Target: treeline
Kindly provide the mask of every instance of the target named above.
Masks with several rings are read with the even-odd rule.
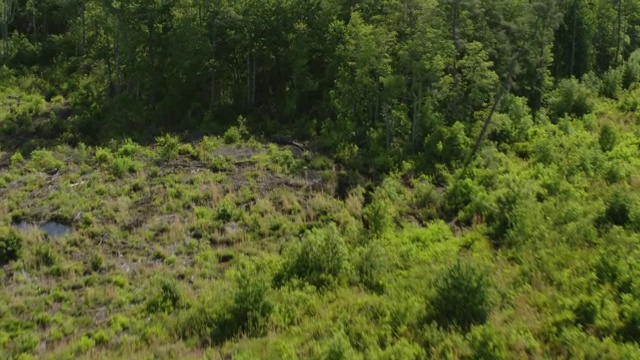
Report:
[[[410,156],[450,164],[463,161],[489,113],[504,114],[501,129],[493,129],[491,137],[505,143],[525,135],[529,123],[580,112],[554,88],[564,78],[582,79],[581,84],[567,83],[563,87],[582,86],[611,97],[640,78],[640,54],[631,55],[640,45],[640,0],[183,0],[142,0],[120,1],[94,0],[0,0],[1,41],[0,56],[5,76],[36,75],[35,85],[48,99],[61,94],[74,110],[61,128],[79,141],[96,142],[116,136],[154,135],[167,131],[220,131],[242,115],[256,133],[268,135],[287,133],[299,138],[317,138],[341,160],[362,161],[384,168]]]

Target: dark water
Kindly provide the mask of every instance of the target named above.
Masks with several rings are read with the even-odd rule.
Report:
[[[39,224],[35,224],[29,223],[25,221],[22,221],[13,225],[20,231],[28,231],[36,229],[44,232],[53,238],[59,237],[64,235],[71,231],[71,227],[54,221],[50,221],[45,223]]]

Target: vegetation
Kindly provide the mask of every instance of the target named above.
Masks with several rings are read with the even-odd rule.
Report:
[[[640,359],[640,127],[640,2],[636,0],[505,0],[313,1],[237,0],[139,0],[119,2],[76,0],[0,0],[0,352],[8,359],[257,359],[514,359],[529,358]]]

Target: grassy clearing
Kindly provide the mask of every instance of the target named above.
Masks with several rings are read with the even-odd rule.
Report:
[[[640,221],[638,207],[639,150],[634,121],[611,102],[597,102],[594,115],[533,126],[527,140],[500,151],[491,145],[482,150],[469,178],[456,180],[451,174],[441,173],[449,185],[439,188],[428,177],[412,175],[411,169],[388,176],[376,185],[350,185],[329,158],[268,144],[239,140],[234,132],[185,145],[172,136],[162,136],[149,148],[129,141],[98,148],[57,146],[24,153],[3,153],[0,171],[0,257],[3,292],[0,298],[0,346],[10,358],[72,359],[153,358],[326,359],[499,358],[632,358],[639,355],[637,323],[638,319],[636,246]],[[57,238],[37,230],[16,231],[16,222],[40,224],[51,221],[66,225],[71,231]]]

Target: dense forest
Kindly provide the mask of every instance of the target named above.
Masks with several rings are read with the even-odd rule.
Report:
[[[640,0],[0,0],[0,359],[559,359],[640,359]]]

